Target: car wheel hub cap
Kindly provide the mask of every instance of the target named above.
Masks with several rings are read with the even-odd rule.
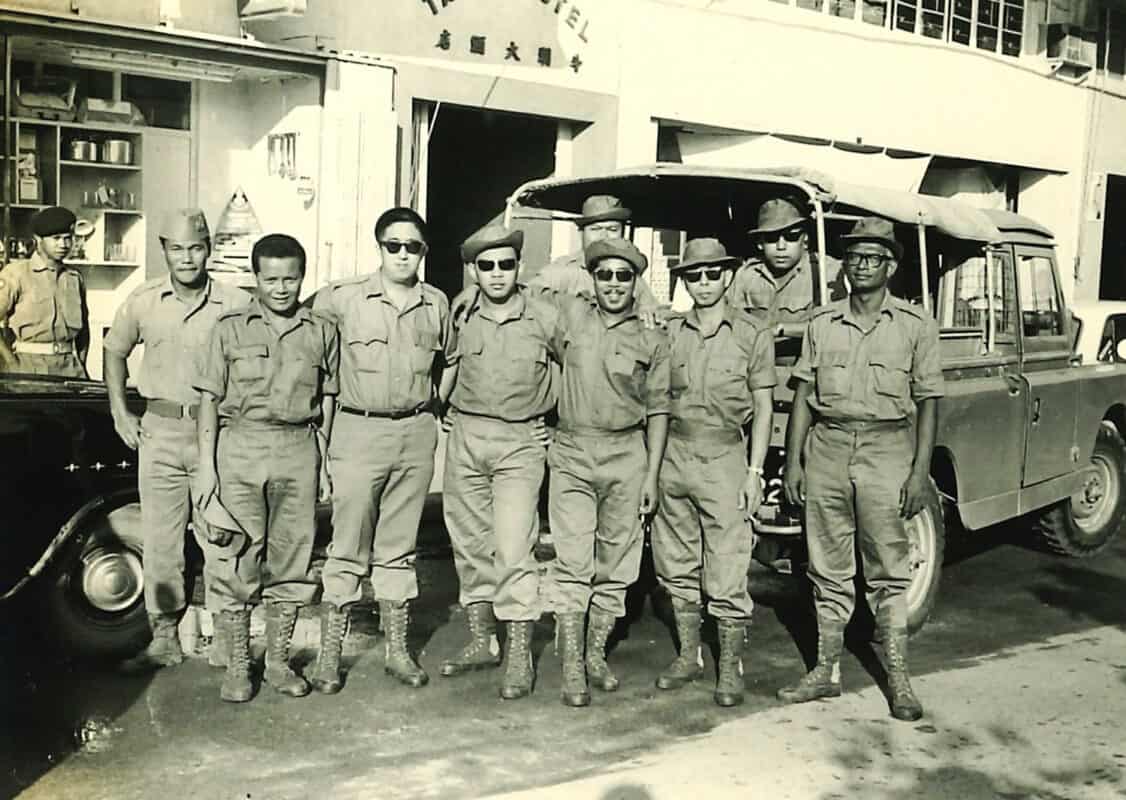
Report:
[[[1104,459],[1095,457],[1092,462],[1093,471],[1088,479],[1072,498],[1072,510],[1076,525],[1081,529],[1088,532],[1100,529],[1106,522],[1106,518],[1117,504],[1116,487],[1111,478],[1111,467]]]
[[[911,572],[911,580],[906,597],[908,608],[914,608],[925,599],[931,579],[935,533],[929,510],[924,510],[908,523],[908,556]]]
[[[109,551],[100,549],[94,551],[84,558],[84,566],[82,576],[82,591],[89,603],[99,610],[110,613],[123,611],[135,603],[143,591],[143,574],[140,560],[137,555],[129,551]]]

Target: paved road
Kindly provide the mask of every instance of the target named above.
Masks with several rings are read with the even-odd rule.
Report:
[[[596,695],[589,709],[566,709],[558,703],[559,672],[547,618],[536,629],[539,677],[534,697],[510,704],[495,697],[495,673],[446,680],[435,675],[437,663],[461,643],[462,625],[451,562],[440,553],[419,561],[425,601],[418,625],[423,664],[436,676],[429,687],[413,692],[383,675],[380,639],[369,608],[356,611],[348,648],[350,670],[343,694],[292,700],[267,691],[243,707],[224,704],[217,699],[219,676],[200,658],[150,677],[129,677],[77,665],[51,666],[8,652],[4,738],[0,740],[0,795],[33,798],[152,798],[170,792],[212,798],[462,798],[562,786],[544,797],[659,798],[686,797],[918,797],[944,789],[950,797],[1100,798],[1122,796],[1126,753],[1121,725],[1126,674],[1126,540],[1092,561],[1067,561],[1024,546],[1026,531],[1016,525],[951,545],[941,601],[925,631],[912,642],[913,663],[929,716],[916,726],[893,722],[873,681],[872,652],[856,642],[842,667],[847,696],[840,701],[785,709],[772,698],[776,687],[800,674],[813,641],[806,604],[795,580],[755,570],[752,589],[758,606],[747,667],[748,702],[736,711],[713,706],[707,681],[674,693],[657,692],[652,681],[673,653],[667,630],[647,607],[629,626],[611,657],[625,685],[616,695]]]

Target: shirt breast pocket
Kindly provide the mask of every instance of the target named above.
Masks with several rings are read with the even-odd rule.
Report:
[[[314,412],[319,396],[319,368],[309,361],[296,360],[286,363],[280,370],[272,396],[278,400],[289,417],[307,416]]]
[[[433,367],[435,358],[440,348],[440,343],[438,335],[432,331],[418,330],[414,334],[414,345],[412,357],[413,367],[416,374],[422,375],[429,374]]]
[[[619,378],[625,379],[634,393],[639,395],[642,391],[651,360],[648,354],[627,346],[619,345],[615,351],[607,358],[607,367],[612,375]]]
[[[372,326],[360,328],[349,332],[346,338],[347,350],[356,369],[361,372],[383,372],[387,371],[388,349],[388,337],[385,330]]]
[[[848,351],[828,351],[821,354],[816,369],[816,386],[818,398],[823,402],[829,402],[846,397],[849,392],[850,375]]]
[[[690,366],[687,358],[675,358],[670,367],[670,394],[675,397],[678,396],[690,387]]]
[[[709,364],[709,382],[715,392],[724,398],[741,397],[746,394],[746,361],[738,356],[719,356],[712,359]]]
[[[230,355],[230,373],[232,381],[249,390],[256,388],[268,378],[269,370],[269,352],[266,345],[249,345],[232,348]]]
[[[910,399],[910,363],[907,353],[890,351],[872,354],[869,359],[872,370],[873,389],[878,394],[904,403]]]

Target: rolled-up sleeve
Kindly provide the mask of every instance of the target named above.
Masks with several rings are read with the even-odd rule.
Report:
[[[103,343],[104,349],[116,355],[123,357],[128,357],[134,348],[140,341],[141,337],[136,307],[138,300],[135,295],[130,295],[118,308],[109,331],[104,338]]]
[[[750,353],[750,359],[748,365],[747,383],[750,390],[771,388],[777,385],[774,350],[774,338],[770,329],[759,329],[755,336]]]
[[[340,336],[337,326],[329,322],[326,326],[323,370],[324,376],[322,383],[322,394],[328,396],[339,394],[340,389],[339,384],[340,361],[341,357]]]
[[[645,390],[646,416],[651,416],[670,413],[669,387],[670,383],[670,353],[668,339],[662,335],[653,350],[650,367],[646,375]]]
[[[913,356],[911,378],[911,397],[916,402],[930,398],[942,397],[944,393],[944,383],[941,363],[938,326],[934,319],[928,317],[923,320],[922,327],[915,342]]]
[[[194,388],[201,391],[205,391],[221,400],[225,398],[228,378],[228,365],[225,352],[224,341],[224,326],[220,323],[212,329],[207,346],[199,351],[196,358]]]
[[[810,383],[814,383],[814,365],[816,361],[816,349],[814,327],[815,321],[810,321],[805,327],[800,356],[792,371],[792,377]]]

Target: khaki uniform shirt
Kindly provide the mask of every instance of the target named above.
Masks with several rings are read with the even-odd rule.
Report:
[[[0,274],[0,319],[6,318],[18,341],[38,343],[70,342],[75,340],[86,326],[85,292],[84,281],[78,271],[64,267],[59,271],[37,252],[31,258],[10,263]]]
[[[245,307],[251,297],[243,290],[209,279],[201,297],[191,304],[180,299],[174,291],[171,279],[166,276],[148,281],[133,291],[117,310],[113,324],[104,340],[105,350],[127,359],[137,344],[143,343],[145,347],[137,381],[140,394],[148,399],[168,400],[184,405],[194,404],[199,398],[193,384],[196,356],[207,348],[211,332],[221,315]]]
[[[563,365],[558,412],[562,429],[591,428],[610,431],[623,430],[639,426],[650,416],[669,413],[669,349],[667,336],[659,330],[646,330],[634,313],[616,322],[608,321],[593,300],[556,294],[553,300],[562,313],[553,348],[561,357]]]
[[[728,298],[739,307],[749,310],[766,320],[772,325],[790,325],[808,322],[813,307],[815,274],[811,260],[811,254],[807,252],[796,266],[784,275],[777,278],[762,260],[752,259],[743,264],[737,271],[727,294]],[[827,269],[826,282],[831,300],[839,299],[845,295],[839,286],[840,264],[836,259],[827,258]]]
[[[457,380],[450,399],[451,405],[463,412],[515,422],[545,415],[555,404],[551,371],[554,335],[558,327],[560,313],[551,303],[522,291],[518,294],[519,313],[501,322],[492,319],[488,305],[479,304],[472,309],[467,320],[451,332],[447,340],[446,362],[458,366]]]
[[[198,355],[195,387],[218,397],[220,417],[273,423],[300,424],[314,421],[320,416],[322,395],[337,395],[340,348],[338,332],[331,322],[307,308],[300,307],[283,332],[278,335],[265,319],[258,299],[253,297],[244,309],[228,312],[220,317],[210,335],[208,346]]]
[[[917,401],[944,395],[937,322],[924,309],[887,294],[874,326],[866,331],[853,315],[847,299],[819,309],[810,321],[802,345],[802,353],[793,371],[794,378],[814,383],[809,403],[814,412],[826,419],[873,421],[901,420],[913,415]]]
[[[556,258],[533,277],[528,283],[529,288],[546,289],[589,298],[594,298],[594,278],[586,268],[584,252],[580,251]],[[640,277],[636,278],[634,295],[639,309],[651,309],[657,307],[657,302],[647,282]]]
[[[430,403],[434,396],[434,367],[442,357],[449,316],[449,301],[439,289],[421,282],[415,287],[413,298],[401,313],[385,293],[381,273],[375,272],[327,285],[316,294],[313,309],[338,325],[342,342],[340,403],[345,406],[378,413],[399,413],[417,410]]]
[[[681,420],[696,429],[738,430],[751,419],[753,409],[751,395],[753,390],[776,386],[774,340],[770,327],[747,312],[726,306],[724,318],[714,333],[706,336],[701,329],[695,309],[670,321],[671,359],[670,398],[671,425],[675,428]]]

